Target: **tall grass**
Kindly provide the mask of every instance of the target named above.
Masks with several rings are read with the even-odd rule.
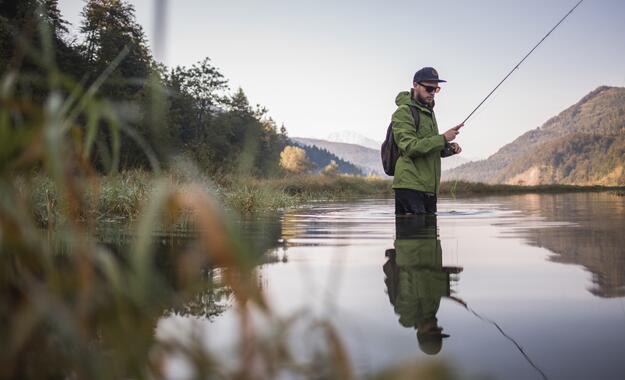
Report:
[[[441,183],[440,193],[446,195],[480,195],[495,194],[500,195],[526,193],[555,193],[578,192],[601,192],[622,190],[623,188],[602,186],[584,186],[560,184],[550,184],[529,186],[498,184],[490,184],[461,181],[447,181]]]
[[[37,58],[45,75],[38,79],[48,87],[43,102],[34,102],[23,89],[29,80],[18,71],[4,73],[0,81],[0,139],[4,147],[0,166],[0,379],[91,379],[166,378],[168,357],[184,357],[196,378],[275,378],[280,372],[312,376],[320,364],[329,378],[351,378],[351,368],[336,332],[329,324],[308,318],[311,329],[321,332],[323,343],[315,356],[304,358],[293,358],[287,338],[291,320],[278,317],[271,309],[259,287],[253,268],[260,262],[236,237],[236,232],[228,223],[217,197],[205,184],[155,173],[148,178],[141,173],[118,175],[114,171],[119,160],[118,137],[125,127],[119,124],[107,101],[97,97],[98,86],[105,78],[86,88],[61,73],[54,63],[49,32],[42,30],[44,49]],[[207,273],[219,272],[218,287],[225,287],[240,320],[238,344],[240,357],[235,367],[226,367],[200,343],[160,340],[154,334],[157,321],[169,312],[193,305],[199,294],[207,289]],[[153,231],[178,222],[183,215],[196,234],[194,243],[169,254],[167,267],[160,267]],[[115,217],[135,219],[127,250],[120,252],[99,243],[96,228],[100,220]],[[110,168],[111,176],[101,177],[92,166],[93,135],[105,127],[110,138],[110,154],[101,166]],[[261,316],[277,335],[265,339],[252,322],[252,315]]]

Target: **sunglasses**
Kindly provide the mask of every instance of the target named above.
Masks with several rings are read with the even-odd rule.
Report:
[[[441,89],[440,87],[436,86],[437,87],[432,86],[428,86],[421,83],[418,83],[427,91],[425,92],[432,93],[438,93]]]

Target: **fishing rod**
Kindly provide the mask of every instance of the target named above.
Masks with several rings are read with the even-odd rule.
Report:
[[[499,83],[478,105],[464,120],[461,124],[464,124],[482,105],[501,85],[513,72],[519,68],[519,67],[533,52],[566,18],[584,1],[580,0],[551,30],[525,55],[522,59]]]

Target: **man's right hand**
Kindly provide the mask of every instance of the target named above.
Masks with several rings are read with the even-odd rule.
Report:
[[[463,127],[464,125],[465,124],[460,124],[446,131],[443,135],[443,136],[447,142],[453,141],[459,133],[459,129]]]

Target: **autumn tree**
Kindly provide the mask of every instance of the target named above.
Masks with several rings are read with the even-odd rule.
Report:
[[[335,160],[331,160],[331,162],[322,169],[322,174],[328,176],[336,176],[338,173],[339,167]]]
[[[306,156],[305,150],[299,147],[293,146],[286,146],[280,155],[280,166],[288,172],[296,174],[301,174],[306,172],[310,169],[312,165],[308,160]]]

